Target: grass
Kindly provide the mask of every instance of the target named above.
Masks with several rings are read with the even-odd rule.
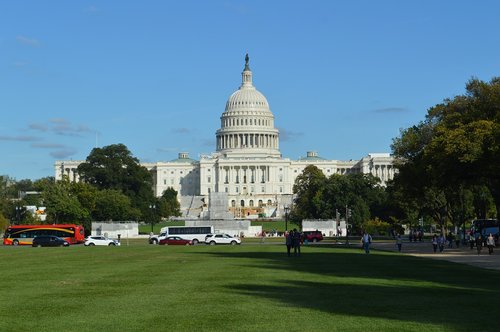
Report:
[[[325,245],[303,248],[302,257],[286,257],[283,244],[244,244],[240,246],[200,246],[183,247],[146,245],[143,239],[117,248],[75,246],[67,248],[0,247],[0,261],[3,267],[0,297],[0,330],[73,331],[148,331],[152,330],[261,331],[366,330],[393,331],[496,331],[495,322],[499,314],[500,272],[441,261],[424,259],[386,252],[374,252],[366,256],[358,249],[333,248]]]

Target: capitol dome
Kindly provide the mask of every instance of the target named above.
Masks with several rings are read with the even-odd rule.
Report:
[[[247,53],[245,60],[245,65],[242,75],[242,83],[238,90],[231,95],[226,103],[225,110],[221,117],[221,128],[216,132],[217,142],[216,150],[226,155],[248,157],[282,157],[279,148],[279,132],[274,126],[274,116],[271,112],[268,102],[264,95],[253,86],[252,77],[252,72],[249,66],[249,58]]]

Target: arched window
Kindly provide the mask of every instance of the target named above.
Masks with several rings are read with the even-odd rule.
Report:
[[[243,200],[240,201],[240,206],[243,207],[245,207],[245,201]]]
[[[258,201],[258,206],[261,207],[263,206],[263,201],[261,200]]]
[[[252,200],[249,201],[249,206],[252,207],[254,206],[254,201]]]
[[[268,200],[267,203],[268,206],[272,205],[272,201],[270,200]]]
[[[231,202],[231,206],[234,207],[235,207],[235,200],[232,200]]]

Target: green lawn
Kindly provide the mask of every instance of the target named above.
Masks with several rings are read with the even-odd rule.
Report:
[[[359,249],[332,248],[325,246],[303,248],[302,257],[286,257],[283,245],[267,244],[244,244],[240,246],[200,246],[183,247],[146,245],[144,240],[119,247],[91,247],[75,246],[67,248],[0,247],[0,260],[4,270],[0,287],[0,331],[141,331],[164,330],[174,331],[195,330],[230,331],[310,331],[346,330],[369,331],[495,331],[499,315],[500,285],[500,272],[481,269],[443,261],[422,259],[393,253],[377,252],[365,256]]]

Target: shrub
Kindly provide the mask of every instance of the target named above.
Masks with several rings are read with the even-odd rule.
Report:
[[[369,233],[369,234],[378,235],[387,235],[389,230],[392,227],[389,223],[382,221],[377,218],[373,219],[375,220],[370,220],[363,223],[363,229]]]

